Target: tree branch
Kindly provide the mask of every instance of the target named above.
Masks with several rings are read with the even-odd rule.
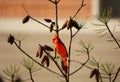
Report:
[[[65,78],[66,76],[62,70],[60,66],[49,53],[44,49],[43,50],[52,60],[60,71]],[[40,44],[39,46],[41,46]]]
[[[120,45],[115,37],[112,33],[106,21],[105,25],[107,28],[111,36],[114,40],[120,49]]]
[[[71,75],[72,75],[81,69],[83,68],[81,67],[84,67],[89,60],[90,58],[88,48],[87,50],[87,54],[88,58],[87,59],[82,65],[82,66],[77,69],[70,74]]]
[[[50,29],[50,26],[48,26],[45,24],[32,17],[30,16],[31,19],[35,21],[44,26]],[[53,31],[56,31],[54,28]]]
[[[87,68],[91,70],[95,68],[90,67],[86,65],[83,65],[85,64],[75,60],[69,60],[77,63],[78,63],[85,66]]]
[[[31,70],[29,70],[30,78],[32,82],[35,82],[33,78]]]
[[[120,71],[120,67],[119,67],[115,76],[113,80],[112,81],[112,82],[116,82],[115,81]]]
[[[82,0],[82,2],[80,6],[72,18],[73,20],[80,11],[86,4],[84,4],[84,1],[86,0]]]
[[[33,58],[28,54],[20,47],[19,46],[14,40],[14,43],[21,52],[31,59],[40,66],[44,68],[52,73],[53,73],[61,77],[64,77],[62,75],[48,68],[41,64]]]

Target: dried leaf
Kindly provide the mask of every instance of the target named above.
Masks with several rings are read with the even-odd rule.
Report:
[[[74,19],[73,22],[72,22],[74,27],[78,30],[80,29],[79,25],[78,24]]]
[[[68,20],[67,25],[67,29],[70,29],[73,25],[73,21],[70,17],[70,20]]]
[[[50,62],[47,56],[46,61],[47,67],[49,67]]]
[[[67,27],[68,20],[66,20],[63,25],[61,29],[63,30],[63,29]]]
[[[49,67],[50,62],[47,56],[44,55],[44,56],[41,62],[43,64],[46,62],[47,67]]]
[[[97,69],[96,72],[95,76],[96,82],[99,82],[99,71]]]
[[[96,76],[97,70],[98,69],[93,69],[91,72],[90,77],[91,79],[95,74]]]
[[[43,54],[43,48],[41,47],[39,47],[37,51],[36,57],[37,57],[41,58]]]
[[[30,16],[28,15],[25,17],[24,18],[22,22],[23,24],[28,22],[30,18]]]
[[[46,45],[42,46],[45,50],[50,51],[55,51],[49,46]]]
[[[53,30],[53,26],[54,28],[53,22],[50,26],[50,32],[54,31]]]
[[[52,22],[52,20],[50,19],[43,19],[48,23]]]
[[[14,36],[10,35],[8,38],[8,43],[10,43],[12,45],[14,41]]]
[[[52,22],[53,26],[55,25],[55,22]]]
[[[47,56],[43,56],[41,63],[43,64],[46,60]]]

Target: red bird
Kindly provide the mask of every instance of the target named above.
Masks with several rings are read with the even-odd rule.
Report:
[[[67,51],[65,46],[61,40],[60,39],[58,35],[59,34],[55,34],[53,38],[54,47],[57,53],[61,56],[62,60],[62,65],[63,69],[65,72],[66,74],[67,72],[67,58],[68,54],[67,56]]]

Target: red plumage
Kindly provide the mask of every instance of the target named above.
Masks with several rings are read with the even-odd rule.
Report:
[[[58,35],[59,34],[55,34],[53,38],[54,47],[57,53],[61,56],[62,60],[63,71],[64,70],[67,74],[67,58],[68,54],[67,56],[67,51],[65,46],[61,40],[60,39]]]

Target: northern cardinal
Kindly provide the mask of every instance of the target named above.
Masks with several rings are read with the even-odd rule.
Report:
[[[67,56],[68,56],[66,48],[62,41],[60,39],[57,33],[53,36],[53,39],[54,47],[57,53],[61,56],[62,60],[62,67],[65,73],[67,73]]]

